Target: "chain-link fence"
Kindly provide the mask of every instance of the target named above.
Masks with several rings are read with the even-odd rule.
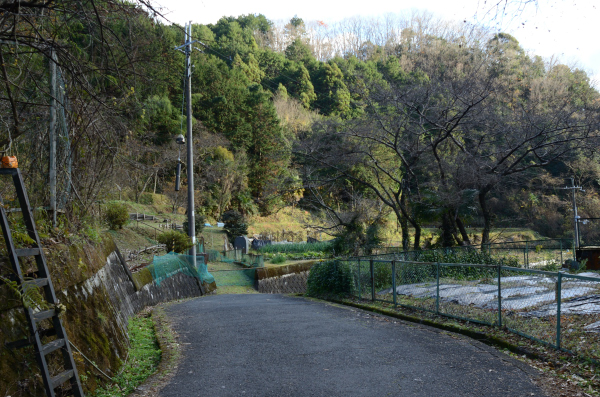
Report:
[[[162,256],[154,256],[153,261],[148,267],[154,281],[158,285],[166,279],[180,273],[200,279],[201,282],[211,284],[214,280],[213,276],[207,271],[207,267],[202,256],[196,256],[195,261],[193,256],[178,254],[172,252]]]
[[[572,274],[493,265],[462,264],[385,260],[369,259],[346,259],[353,274],[355,296],[360,298],[384,302],[477,323],[504,327],[510,331],[557,348],[577,353],[596,360],[600,358],[600,276],[593,273]]]
[[[199,248],[198,252],[208,254],[208,262],[213,262],[232,263],[237,262],[246,266],[254,268],[259,267],[264,267],[264,256],[260,254],[245,253],[240,249],[236,249],[228,251],[206,250],[205,252],[203,248],[200,250]]]
[[[573,244],[572,239],[545,239],[543,240],[535,240],[495,243],[484,244],[483,246],[465,246],[449,247],[429,250],[409,251],[402,251],[401,247],[385,247],[374,249],[372,255],[359,257],[363,258],[372,258],[382,260],[420,261],[424,258],[452,255],[465,256],[473,252],[480,252],[485,253],[495,258],[505,258],[505,263],[509,263],[527,268],[545,268],[560,267],[568,259],[574,259]]]
[[[579,245],[583,247],[588,246],[600,246],[600,218],[581,218],[578,223]]]

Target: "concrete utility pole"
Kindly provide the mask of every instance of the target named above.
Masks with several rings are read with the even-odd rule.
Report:
[[[571,182],[571,186],[565,187],[564,190],[572,190],[572,201],[574,216],[574,241],[575,249],[578,249],[580,247],[579,240],[580,240],[579,235],[579,219],[576,202],[576,190],[584,191],[581,186],[575,186],[574,178],[570,178]],[[574,251],[574,255],[576,254]]]
[[[191,85],[191,63],[192,41],[192,24],[191,20],[187,26],[186,33],[186,90],[187,112],[187,164],[188,186],[188,236],[192,239],[193,245],[189,252],[193,259],[195,268],[196,250],[195,223],[194,187],[193,164],[193,150],[192,127]]]

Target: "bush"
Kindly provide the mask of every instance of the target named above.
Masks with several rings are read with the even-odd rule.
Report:
[[[196,214],[194,219],[195,223],[195,235],[198,236],[203,230],[205,226],[206,218],[202,215],[200,215]],[[188,220],[187,220],[183,222],[183,229],[186,235],[187,233],[188,235]]]
[[[145,205],[150,205],[154,204],[154,197],[152,193],[141,193],[138,200],[139,203]]]
[[[301,254],[309,252],[325,252],[331,249],[331,244],[328,240],[327,242],[305,243],[274,244],[263,246],[257,249],[258,252],[263,253],[284,253],[288,254],[293,253],[297,253]]]
[[[128,223],[129,219],[129,213],[128,209],[126,205],[122,203],[109,203],[106,208],[105,219],[108,225],[111,230],[123,229],[121,228]]]
[[[222,220],[224,223],[224,229],[230,242],[233,243],[236,237],[248,234],[248,226],[246,221],[244,217],[238,211],[232,210],[225,212],[222,216]]]
[[[352,273],[348,264],[334,260],[320,263],[313,266],[310,271],[307,282],[307,296],[351,295],[354,291],[354,282]]]
[[[166,245],[167,252],[171,252],[182,253],[187,250],[193,246],[191,239],[185,234],[177,231],[171,230],[172,231],[167,231],[159,235],[157,239],[159,243]]]
[[[455,263],[468,264],[475,264],[496,265],[514,267],[518,267],[519,263],[518,259],[514,257],[498,257],[477,249],[442,249],[438,250],[424,251],[420,253],[418,261],[423,262]],[[472,280],[484,277],[494,277],[497,275],[496,270],[487,268],[465,267],[449,267],[445,266],[440,269],[440,277],[449,277],[457,279],[465,279]],[[431,279],[436,276],[432,267],[427,275],[423,274],[422,277]]]
[[[285,262],[286,260],[286,256],[281,254],[277,254],[271,259],[271,263],[276,264],[280,264]]]

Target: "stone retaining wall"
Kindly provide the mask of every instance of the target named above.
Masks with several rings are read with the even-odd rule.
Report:
[[[150,272],[146,269],[132,275],[122,261],[118,249],[111,238],[105,238],[101,243],[79,247],[67,246],[56,246],[47,250],[48,265],[59,302],[65,305],[67,309],[62,319],[70,341],[109,376],[115,375],[127,355],[128,342],[127,327],[130,318],[147,307],[163,302],[202,295],[197,279],[180,273],[161,282],[160,286],[153,282]],[[27,347],[17,351],[6,349],[5,343],[21,339],[27,335],[27,328],[22,308],[7,286],[0,288],[0,386],[0,394],[15,397],[44,395],[39,374],[32,347]],[[92,391],[102,379],[96,369],[79,353],[74,350],[74,358],[86,392]],[[205,292],[215,287],[204,285]],[[0,270],[7,272],[1,265]]]
[[[262,279],[258,279],[258,291],[261,293],[306,293],[307,282],[309,271],[305,271],[300,273],[293,273],[280,276]]]

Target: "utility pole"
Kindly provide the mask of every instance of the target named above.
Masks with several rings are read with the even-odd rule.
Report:
[[[192,257],[194,268],[196,265],[196,247],[195,224],[194,191],[193,160],[192,114],[191,99],[191,78],[192,70],[191,60],[192,44],[199,41],[192,41],[192,21],[185,25],[185,43],[174,49],[183,52],[186,56],[186,67],[184,81],[185,88],[184,99],[186,103],[187,117],[187,166],[188,188],[188,206],[187,210],[188,216],[188,236],[192,239],[193,245],[188,254]],[[177,143],[183,144],[181,137],[176,138]],[[178,171],[180,166],[178,163]]]
[[[186,90],[187,112],[187,165],[188,187],[188,234],[192,241],[193,245],[189,252],[193,259],[193,265],[196,266],[196,248],[195,225],[195,212],[194,197],[193,154],[192,123],[191,88],[191,63],[192,41],[192,24],[190,20],[186,30]]]
[[[56,51],[52,48],[49,62],[50,76],[50,114],[49,137],[49,178],[50,200],[50,210],[52,214],[52,224],[55,228],[57,224],[57,175],[56,152],[56,136],[57,114],[57,72]]]
[[[568,186],[562,189],[567,190],[572,190],[572,201],[574,217],[574,241],[575,251],[580,247],[579,240],[580,240],[579,231],[579,219],[576,202],[576,190],[584,191],[581,186],[575,186],[574,178],[570,178],[571,182],[571,186]],[[574,256],[576,256],[576,252],[574,252]]]

